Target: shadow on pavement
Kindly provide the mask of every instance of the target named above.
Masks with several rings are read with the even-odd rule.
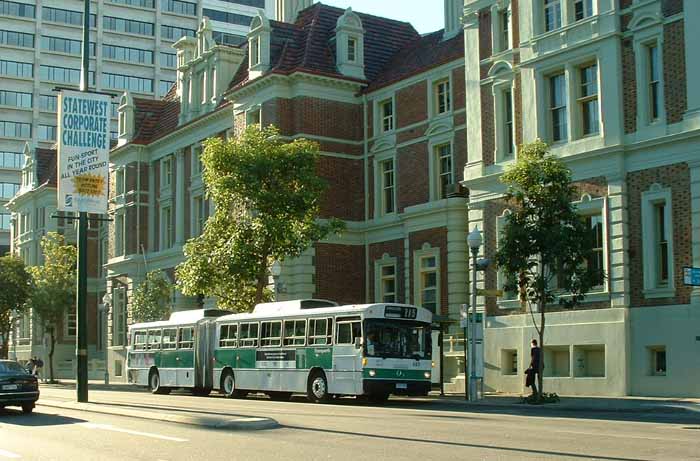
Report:
[[[47,413],[35,410],[32,414],[23,414],[21,410],[16,410],[12,408],[6,408],[0,411],[0,423],[9,424],[20,426],[32,427],[55,426],[75,424],[86,422],[86,420]]]
[[[282,427],[286,429],[314,432],[318,432],[330,434],[372,438],[386,440],[394,440],[404,442],[411,442],[429,444],[434,444],[458,447],[484,449],[539,455],[555,456],[562,457],[592,459],[615,461],[649,461],[648,459],[604,456],[593,454],[586,454],[567,452],[548,450],[540,450],[473,443],[467,443],[435,440],[421,439],[365,433],[327,429],[323,429],[295,426],[283,425]]]

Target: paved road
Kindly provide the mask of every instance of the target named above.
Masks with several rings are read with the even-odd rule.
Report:
[[[280,403],[263,399],[229,400],[216,396],[205,398],[186,395],[154,396],[144,393],[108,391],[92,391],[90,400],[110,405],[171,412],[186,411],[201,415],[218,414],[272,417],[281,423],[281,428],[261,431],[227,431],[39,406],[34,415],[29,416],[10,410],[0,414],[0,459],[113,460],[161,460],[304,459],[373,460],[386,459],[533,460],[588,459],[633,461],[642,460],[700,460],[700,414],[691,414],[558,413],[547,416],[532,416],[527,409],[505,414],[500,410],[474,412],[468,407],[455,403],[435,403],[396,401],[382,407],[359,405],[351,400],[342,400],[336,404],[312,405],[302,400]],[[74,399],[74,390],[44,389],[42,395],[53,400]]]

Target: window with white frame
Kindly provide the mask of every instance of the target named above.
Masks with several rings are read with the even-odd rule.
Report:
[[[510,13],[508,8],[501,10],[498,14],[499,38],[499,51],[505,51],[510,49]]]
[[[390,98],[379,103],[380,119],[382,132],[386,132],[394,130],[394,109],[393,100],[394,99]]]
[[[434,84],[435,112],[437,114],[441,114],[449,112],[451,108],[451,103],[450,84],[449,79],[445,79],[439,81]]]
[[[379,266],[379,281],[377,298],[377,302],[390,303],[397,302],[396,277],[396,263],[384,264]]]
[[[659,45],[655,42],[645,46],[645,50],[647,55],[647,64],[646,68],[647,76],[647,88],[649,122],[654,122],[660,118],[662,101],[661,98],[661,74],[659,54]]]
[[[64,320],[64,337],[75,337],[77,334],[77,317],[74,306],[73,308],[67,311]]]
[[[579,88],[578,101],[580,113],[581,125],[581,135],[588,136],[598,134],[600,130],[599,123],[599,106],[598,83],[598,65],[594,63],[592,64],[580,67],[579,72]]]
[[[508,160],[512,158],[515,152],[514,114],[513,103],[513,94],[511,86],[509,85],[496,93],[496,104],[500,106],[497,112],[498,142],[499,160]]]
[[[434,313],[438,313],[439,305],[440,301],[439,296],[439,255],[435,252],[430,252],[433,254],[417,254],[416,284],[418,291],[418,297],[417,295],[418,304]]]
[[[674,288],[673,271],[672,206],[670,188],[663,188],[655,183],[649,190],[642,193],[642,231],[643,249],[644,291],[645,297],[663,297],[672,296]]]
[[[112,297],[113,301],[112,312],[112,346],[122,346],[126,345],[126,323],[127,317],[126,294],[126,287],[119,287],[113,289]]]
[[[169,205],[163,208],[161,214],[161,237],[162,235],[161,244],[161,250],[170,249],[173,245],[173,228],[172,209]]]
[[[207,72],[203,70],[201,77],[201,83],[200,87],[201,97],[201,103],[206,105],[207,101]]]
[[[357,40],[355,38],[349,37],[347,43],[347,58],[348,62],[355,62],[357,58],[356,53]]]
[[[542,0],[544,9],[544,27],[545,33],[562,27],[562,15],[561,0]]]
[[[568,136],[567,117],[567,109],[566,78],[564,72],[549,77],[548,81],[549,85],[549,101],[550,123],[550,137],[553,142],[557,142],[566,141]]]
[[[593,15],[593,0],[573,0],[573,21],[579,21],[589,17]]]
[[[125,216],[123,212],[118,212],[115,216],[115,240],[114,247],[115,257],[123,256],[125,252]]]
[[[161,160],[161,188],[169,187],[172,183],[173,167],[173,162],[172,155],[165,156],[165,158]]]
[[[381,190],[381,208],[382,214],[388,214],[395,211],[395,185],[394,162],[393,158],[392,158],[379,162],[381,178],[380,182]]]
[[[125,190],[125,168],[118,168],[115,173],[115,192],[117,196],[122,195]]]
[[[202,165],[202,160],[201,156],[202,156],[203,149],[201,145],[194,145],[192,148],[192,164],[191,166],[193,175],[199,175],[203,172]]]
[[[198,236],[203,232],[207,217],[206,214],[205,201],[203,196],[200,195],[193,198],[193,215],[192,236]]]
[[[449,191],[448,189],[453,183],[453,168],[452,149],[450,143],[446,143],[435,146],[434,153],[437,177],[437,198],[442,199],[446,198]]]
[[[590,255],[586,261],[587,267],[596,273],[596,278],[593,283],[594,287],[602,288],[604,283],[605,265],[605,259],[604,226],[602,213],[597,213],[584,216],[585,223],[592,235],[593,247]]]

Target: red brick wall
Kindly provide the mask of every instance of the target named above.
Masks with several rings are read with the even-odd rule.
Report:
[[[434,228],[421,231],[415,232],[409,234],[409,246],[410,256],[409,265],[411,277],[410,284],[410,303],[415,304],[419,301],[415,299],[415,292],[414,288],[419,281],[414,280],[414,252],[421,249],[424,243],[429,243],[432,248],[440,248],[440,313],[446,315],[448,311],[447,270],[447,228]]]
[[[375,287],[375,272],[374,261],[381,260],[385,252],[390,257],[396,258],[396,300],[400,303],[405,303],[405,280],[404,276],[405,270],[404,247],[404,239],[398,239],[384,242],[369,244],[369,256],[368,269],[370,273],[369,294],[369,302],[375,301],[375,295],[377,287]]]
[[[622,79],[624,132],[628,134],[636,131],[637,115],[637,99],[635,59],[632,39],[625,39],[622,43]]]
[[[375,183],[374,178],[374,157],[368,157],[366,169],[367,168],[368,173],[367,175],[368,181],[367,188],[368,212],[370,219],[374,217],[374,200],[375,194],[374,187]]]
[[[421,121],[427,119],[427,85],[426,81],[422,81],[408,87],[400,89],[396,93],[396,127],[401,128]]]
[[[520,72],[515,77],[514,82],[514,86],[513,101],[514,99],[513,107],[515,130],[515,143],[516,147],[522,145],[523,141],[523,121],[522,98],[522,82]]]
[[[189,145],[184,151],[184,174],[186,186],[184,196],[185,196],[184,207],[184,238],[187,239],[191,237],[190,220],[192,214],[191,205],[191,195],[190,188],[192,172],[191,170],[192,160],[192,149]]]
[[[263,103],[263,124],[273,124],[278,126],[282,134],[289,136],[301,133],[313,135],[360,141],[363,135],[362,124],[363,110],[361,104],[352,104],[309,97],[298,97],[291,99],[277,98]]]
[[[628,209],[629,215],[629,244],[631,295],[631,303],[632,307],[643,306],[682,304],[686,304],[690,302],[691,287],[683,287],[682,267],[692,265],[692,232],[690,202],[690,173],[687,163],[677,163],[677,164],[628,173],[627,180],[629,195]],[[642,224],[641,207],[642,192],[649,190],[650,186],[656,182],[665,188],[671,188],[672,224],[674,281],[676,293],[676,297],[660,299],[645,299],[642,292],[644,286],[643,281],[643,273],[645,252],[642,246]]]
[[[633,1],[634,0],[619,0],[619,7],[620,9],[624,9],[629,7],[632,5]]]
[[[160,207],[159,203],[160,193],[160,162],[157,160],[152,163],[152,167],[154,171],[154,191],[155,197],[153,214],[154,212],[154,246],[153,250],[156,251],[159,249],[160,225]]]
[[[667,119],[667,123],[676,123],[681,121],[683,117],[683,113],[687,110],[686,85],[686,70],[685,53],[684,30],[684,21],[678,21],[664,25],[663,61],[665,106]]]
[[[363,161],[326,156],[321,156],[318,163],[319,175],[327,181],[328,189],[322,200],[320,217],[325,218],[335,217],[346,220],[357,221],[364,220],[364,188]]]
[[[454,141],[453,164],[455,181],[459,182],[463,180],[463,171],[468,159],[466,129],[455,131]]]
[[[494,104],[492,90],[492,84],[481,85],[481,116],[482,128],[481,132],[482,140],[482,157],[484,165],[493,165],[495,161],[495,148],[494,113]]]
[[[365,277],[366,271],[364,246],[358,246],[320,243],[315,243],[316,253],[315,259],[316,275],[316,290],[315,297],[333,300],[340,304],[365,303]]]
[[[601,197],[606,197],[608,194],[607,178],[603,176],[592,178],[579,181],[573,183],[578,191],[578,196],[573,198],[573,200],[579,200],[581,196],[585,193],[589,194],[592,198]]]
[[[511,19],[512,35],[512,39],[513,47],[515,48],[519,47],[519,41],[520,43],[519,34],[519,0],[511,0]]]
[[[396,191],[397,210],[402,213],[404,208],[429,201],[429,183],[428,144],[425,140],[425,142],[415,143],[399,149],[396,156],[397,162],[397,167],[395,175],[397,188]]]
[[[465,75],[465,66],[460,66],[452,71],[452,106],[454,111],[464,109],[466,104]]]
[[[489,9],[484,9],[479,12],[479,56],[480,60],[484,60],[492,55],[492,48],[491,13]]]

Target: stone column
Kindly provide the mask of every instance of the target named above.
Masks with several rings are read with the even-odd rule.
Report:
[[[186,184],[185,181],[185,160],[184,149],[178,149],[175,154],[176,162],[176,178],[175,201],[175,245],[182,246],[185,241],[185,201]]]
[[[624,176],[614,178],[608,178],[608,195],[607,212],[609,239],[608,237],[609,247],[608,251],[609,263],[609,270],[607,283],[611,294],[611,301],[612,307],[629,307],[630,293],[628,243],[628,217],[627,206],[628,202],[627,189]]]

